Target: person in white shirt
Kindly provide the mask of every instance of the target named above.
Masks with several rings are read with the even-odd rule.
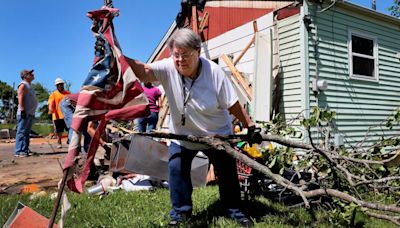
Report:
[[[145,64],[139,61],[127,58],[129,63],[137,77],[144,82],[150,82],[159,81],[164,88],[170,108],[171,120],[169,124],[169,129],[171,133],[182,135],[209,136],[216,135],[232,135],[232,127],[230,114],[232,114],[248,128],[252,138],[259,142],[261,141],[261,135],[254,131],[254,124],[239,102],[238,97],[230,81],[221,68],[215,63],[200,56],[201,46],[201,38],[190,29],[179,29],[168,42],[171,57],[149,64]],[[169,184],[172,207],[170,214],[170,225],[177,225],[192,215],[192,201],[191,197],[193,189],[190,174],[192,161],[196,154],[200,150],[209,157],[210,162],[214,165],[216,173],[218,177],[220,197],[223,205],[227,210],[229,216],[244,225],[252,223],[239,209],[240,205],[240,190],[236,167],[236,161],[226,153],[222,153],[202,144],[191,143],[186,141],[173,140],[169,148]]]

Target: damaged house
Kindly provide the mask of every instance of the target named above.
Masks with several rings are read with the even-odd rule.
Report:
[[[378,140],[383,136],[388,137],[400,135],[400,128],[370,127],[380,124],[400,106],[400,24],[400,19],[345,1],[323,0],[293,1],[206,1],[203,11],[197,10],[197,17],[189,17],[185,26],[195,26],[204,41],[201,52],[203,56],[214,61],[222,66],[234,84],[239,95],[241,104],[245,106],[253,118],[258,122],[269,121],[274,116],[279,113],[296,128],[298,140],[308,141],[308,135],[301,126],[298,116],[310,117],[313,106],[336,112],[336,118],[328,133],[324,135],[312,129],[312,139],[323,140],[334,146],[355,146],[364,147]],[[148,61],[149,63],[170,56],[166,43],[168,39],[178,27],[174,21]],[[159,127],[166,126],[168,109],[160,111]]]

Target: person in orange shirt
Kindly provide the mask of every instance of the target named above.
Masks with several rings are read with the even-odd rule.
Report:
[[[62,100],[66,95],[70,94],[70,92],[65,90],[64,87],[65,81],[60,78],[56,78],[55,83],[57,90],[54,91],[50,96],[48,102],[48,107],[49,111],[48,113],[52,115],[52,119],[56,130],[58,143],[57,147],[58,149],[62,148],[62,142],[61,140],[63,131],[66,130],[68,133],[68,129],[66,125],[64,120],[64,116],[61,110],[60,105]]]

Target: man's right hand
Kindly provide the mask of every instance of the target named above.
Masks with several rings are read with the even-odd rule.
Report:
[[[26,118],[26,114],[25,110],[22,110],[21,113],[21,118],[24,119]]]

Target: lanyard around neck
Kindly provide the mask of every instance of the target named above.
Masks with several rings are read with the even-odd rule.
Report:
[[[188,90],[186,94],[186,91],[184,76],[180,74],[182,82],[183,100],[183,107],[181,115],[181,125],[184,126],[185,124],[185,114],[186,106],[188,102],[190,96],[190,92],[195,82],[199,76],[201,71],[202,63],[200,59],[199,58],[199,63],[198,68],[196,73],[196,77],[192,80],[190,87],[187,90]]]
[[[190,92],[194,84],[199,76],[201,71],[202,63],[200,59],[199,58],[199,63],[198,68],[196,73],[196,77],[192,80],[190,87],[187,90],[187,95],[186,92],[186,88],[185,83],[184,76],[180,74],[182,82],[183,99],[184,102],[183,103],[184,109],[186,106],[190,96]]]

